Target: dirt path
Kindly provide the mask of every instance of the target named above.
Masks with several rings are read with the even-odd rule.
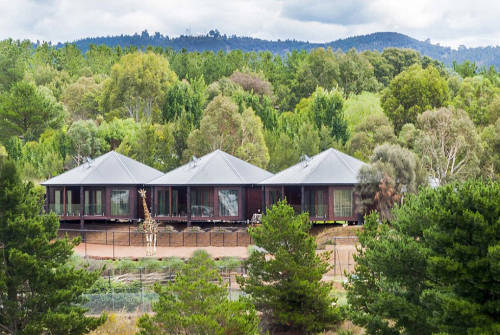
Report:
[[[92,258],[101,258],[105,259],[118,258],[128,258],[135,259],[148,257],[146,255],[146,247],[122,246],[117,246],[98,244],[82,243],[74,249],[76,254],[83,256],[88,256]],[[156,255],[152,258],[178,257],[181,258],[188,258],[197,250],[204,250],[214,258],[227,257],[233,257],[248,258],[248,247],[157,247]]]

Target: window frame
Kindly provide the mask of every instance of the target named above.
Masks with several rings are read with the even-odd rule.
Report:
[[[241,201],[241,191],[239,188],[229,187],[221,187],[216,189],[217,199],[217,216],[220,217],[227,218],[231,218],[235,219],[240,217],[242,208],[240,201]],[[236,200],[237,210],[236,215],[222,215],[221,204],[221,199],[220,192],[223,192],[226,191],[236,192]]]
[[[333,190],[333,209],[334,217],[337,218],[352,218],[354,215],[354,192],[352,188],[337,188]],[[342,212],[347,208],[344,204],[340,204],[338,205],[344,207],[342,208],[337,208],[337,201],[347,200],[347,196],[343,199],[339,199],[338,192],[349,192],[350,196],[350,215],[342,215],[346,213]]]
[[[131,217],[132,206],[132,202],[130,198],[131,191],[128,189],[119,188],[115,188],[110,190],[110,216],[113,217]],[[125,214],[114,214],[113,211],[113,193],[115,192],[127,192],[127,200],[128,212]]]

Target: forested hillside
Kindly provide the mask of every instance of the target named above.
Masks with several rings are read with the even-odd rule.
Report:
[[[471,63],[456,64],[451,68],[411,50],[390,48],[380,52],[344,52],[321,48],[309,51],[294,51],[283,57],[269,52],[177,52],[170,48],[150,47],[143,51],[132,48],[92,46],[84,53],[71,44],[58,49],[45,44],[33,49],[31,43],[7,40],[0,42],[0,153],[14,159],[26,179],[41,180],[78,165],[88,157],[95,157],[110,150],[115,150],[163,171],[171,170],[195,156],[200,156],[218,148],[276,173],[297,162],[305,155],[311,156],[331,146],[371,163],[359,178],[368,186],[361,191],[367,200],[366,208],[381,207],[380,203],[373,203],[373,195],[382,188],[396,190],[384,199],[391,204],[403,192],[413,192],[430,181],[443,184],[472,177],[498,178],[500,173],[500,75],[494,68],[480,69]]]
[[[353,48],[359,51],[382,51],[387,48],[407,48],[415,50],[426,56],[433,58],[442,62],[450,67],[454,61],[460,63],[467,61],[474,62],[480,66],[500,66],[500,46],[495,46],[468,48],[461,46],[458,50],[425,41],[420,41],[403,34],[391,32],[382,32],[336,40],[332,37],[332,42],[322,43],[312,43],[294,40],[282,40],[272,41],[249,37],[229,36],[212,29],[207,35],[170,37],[157,33],[150,35],[146,30],[140,34],[85,38],[72,42],[86,53],[92,44],[98,45],[104,44],[110,47],[123,46],[121,47],[135,46],[140,48],[150,45],[156,47],[171,48],[177,51],[184,49],[188,51],[224,51],[239,50],[246,52],[270,51],[274,54],[284,56],[293,50],[303,50],[308,51],[320,47],[330,47],[334,50],[339,49],[346,52]],[[56,47],[62,47],[65,45],[60,43]]]

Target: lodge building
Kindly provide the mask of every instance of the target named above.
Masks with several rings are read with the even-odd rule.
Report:
[[[248,223],[256,213],[261,213],[284,197],[297,213],[308,211],[311,221],[330,222],[342,221],[354,223],[359,221],[358,198],[354,190],[357,183],[357,173],[364,163],[334,149],[329,149],[309,158],[307,157],[295,165],[276,174],[271,173],[222,151],[217,150],[200,158],[194,158],[188,163],[164,174],[159,171],[116,152],[112,151],[42,183],[46,188],[46,210],[55,212],[62,222],[79,222],[83,230],[85,222],[136,222],[144,218],[142,200],[138,195],[138,189],[146,189],[148,210],[158,222],[184,222],[188,224],[210,222]]]

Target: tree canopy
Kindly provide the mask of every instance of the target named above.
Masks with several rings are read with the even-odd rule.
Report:
[[[500,220],[500,184],[496,182],[486,182],[470,180],[463,183],[453,183],[433,189],[427,188],[409,197],[401,207],[394,210],[394,217],[390,224],[380,224],[376,214],[369,216],[359,236],[360,246],[355,259],[357,263],[355,271],[349,278],[347,285],[350,316],[355,323],[364,327],[369,334],[496,334],[500,328],[498,316],[499,288],[497,282],[500,260],[499,242]]]

